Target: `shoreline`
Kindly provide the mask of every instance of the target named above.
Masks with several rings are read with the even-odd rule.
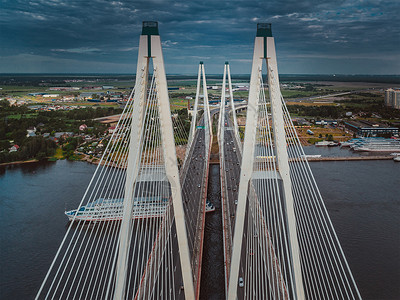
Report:
[[[31,159],[33,160],[21,161],[17,161],[4,163],[0,163],[0,167],[1,166],[15,165],[24,164],[38,162],[40,161],[36,159]]]
[[[317,157],[311,157],[307,158],[308,163],[309,162],[313,162],[332,161],[356,161],[377,160],[393,160],[393,156],[383,155],[379,155],[371,156],[373,155],[369,156],[341,156],[333,157],[335,156]]]
[[[2,163],[0,163],[0,167],[4,167],[13,165],[17,165],[33,163],[40,162],[40,160],[34,159],[30,159],[32,160],[21,161],[17,161]],[[87,157],[83,157],[79,159],[69,160],[71,161],[82,162],[86,162],[91,164],[95,164],[97,165],[99,160],[95,161],[85,158]],[[62,158],[48,157],[43,161],[49,162],[53,161],[53,162],[61,160],[68,160],[68,159],[64,157]]]
[[[334,161],[355,161],[376,160],[390,160],[394,158],[390,156],[363,156],[345,157],[339,156],[337,157],[327,157],[311,158],[307,158],[308,163],[309,162]],[[6,166],[26,164],[39,162],[39,160],[35,159],[31,159],[33,160],[21,161],[17,161],[5,163],[0,163],[0,167]],[[92,160],[88,159],[84,156],[83,158],[75,160],[70,160],[72,161],[81,162],[85,162],[91,164],[98,165],[100,161],[101,160]],[[219,161],[214,160],[210,160],[210,164],[219,164]],[[65,159],[65,158],[63,159],[57,159],[53,161],[63,160]],[[51,161],[49,157],[47,161]],[[104,162],[102,162],[102,165],[104,165]]]

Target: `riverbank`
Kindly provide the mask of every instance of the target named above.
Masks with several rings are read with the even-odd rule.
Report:
[[[356,161],[375,160],[392,160],[393,158],[393,156],[359,156],[335,157],[324,157],[320,156],[322,157],[310,157],[306,159],[310,162],[321,161]]]
[[[22,164],[25,164],[32,163],[40,161],[36,159],[30,159],[32,160],[22,161],[17,161],[4,163],[0,163],[0,166],[17,165]]]

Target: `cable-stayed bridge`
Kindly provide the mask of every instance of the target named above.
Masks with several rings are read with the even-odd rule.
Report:
[[[71,222],[35,299],[199,299],[205,213],[213,207],[207,202],[208,169],[212,145],[214,124],[219,148],[225,272],[225,288],[227,299],[361,299],[360,295],[308,164],[280,91],[275,49],[270,24],[259,24],[255,41],[245,132],[243,142],[237,123],[229,64],[225,62],[219,109],[210,112],[204,63],[199,64],[196,94],[189,125],[170,104],[160,37],[157,22],[144,22],[140,38],[135,86],[97,168],[77,209],[66,213]],[[268,81],[264,83],[262,70],[264,62]],[[212,120],[214,112],[219,112],[217,123]]]

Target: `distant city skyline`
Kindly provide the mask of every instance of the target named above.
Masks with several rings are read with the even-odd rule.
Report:
[[[400,21],[397,16],[400,6],[397,0],[379,1],[314,0],[306,1],[249,1],[243,0],[221,1],[164,1],[160,0],[138,1],[112,1],[94,0],[89,2],[69,0],[48,0],[16,1],[1,0],[0,17],[0,73],[123,73],[132,74],[136,72],[137,49],[143,20],[158,20],[167,74],[196,74],[198,61],[204,61],[207,74],[222,74],[225,61],[230,61],[232,74],[250,74],[252,54],[257,23],[272,23],[272,30],[276,43],[279,74],[400,74]]]

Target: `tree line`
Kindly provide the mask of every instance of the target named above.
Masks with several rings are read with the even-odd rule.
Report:
[[[22,161],[32,159],[36,159],[40,160],[50,156],[54,155],[55,151],[57,147],[56,143],[52,140],[46,139],[40,136],[35,137],[26,138],[23,143],[20,147],[18,151],[12,152],[4,151],[0,152],[0,163],[3,163],[15,161]]]

